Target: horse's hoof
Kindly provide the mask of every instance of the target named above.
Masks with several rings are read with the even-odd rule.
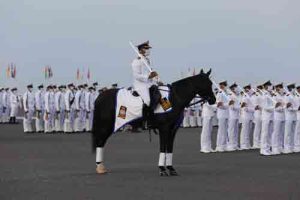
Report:
[[[165,167],[163,166],[159,166],[159,175],[162,176],[168,176],[168,174]]]
[[[96,173],[99,174],[106,174],[108,172],[105,168],[103,164],[98,164],[96,168]]]
[[[168,166],[167,168],[169,171],[169,176],[179,176],[179,175],[176,171],[172,166]]]
[[[170,175],[166,172],[168,171],[161,171],[160,170],[159,175],[163,177],[165,176],[169,176]]]

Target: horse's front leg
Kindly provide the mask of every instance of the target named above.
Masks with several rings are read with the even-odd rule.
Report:
[[[166,151],[167,149],[166,158],[166,167],[169,172],[169,175],[172,176],[178,176],[178,174],[173,166],[173,150],[174,142],[176,134],[177,131],[179,127],[177,127],[170,131],[169,132],[167,142],[167,146]]]
[[[158,165],[159,171],[159,175],[162,176],[168,176],[168,174],[165,165],[166,167],[166,156],[167,138],[167,134],[164,129],[159,129],[160,146],[160,151]]]

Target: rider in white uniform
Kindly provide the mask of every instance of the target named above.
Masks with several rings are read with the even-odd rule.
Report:
[[[132,63],[133,81],[133,87],[135,91],[137,91],[147,106],[150,106],[150,101],[149,88],[154,84],[152,79],[158,76],[157,72],[153,71],[154,72],[149,72],[149,70],[142,59],[144,59],[139,57],[135,59],[134,59]],[[144,56],[146,60],[149,64],[150,65],[149,59],[148,58],[150,54],[150,49],[149,42],[145,42],[137,46],[138,49],[140,54]]]
[[[148,127],[151,126],[151,118],[150,120],[152,114],[153,116],[153,111],[150,107],[150,97],[149,88],[156,83],[154,83],[153,78],[158,76],[157,72],[154,71],[150,72],[145,63],[146,61],[150,65],[149,57],[150,53],[150,50],[151,46],[149,45],[149,41],[146,42],[141,44],[137,46],[139,53],[145,58],[137,57],[137,58],[133,60],[132,64],[133,80],[133,89],[140,95],[143,100],[147,117]]]

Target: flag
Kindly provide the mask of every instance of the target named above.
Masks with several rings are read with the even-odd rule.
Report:
[[[14,64],[13,67],[12,78],[14,78],[15,80],[16,76],[16,64]]]
[[[7,78],[11,77],[10,76],[10,68],[9,64],[8,64],[6,72]]]
[[[14,67],[13,63],[11,63],[10,68],[10,78],[13,78]]]
[[[80,78],[80,74],[79,67],[77,70],[76,79],[79,80]]]
[[[49,74],[48,71],[49,73],[48,66],[45,66],[44,71],[45,79],[48,79],[49,78]]]
[[[85,75],[84,68],[82,68],[82,73],[80,79],[83,80],[84,78],[84,73]]]
[[[88,69],[87,75],[87,79],[90,80],[90,70]]]
[[[48,68],[48,74],[49,78],[52,78],[53,77],[53,73],[52,68],[50,65]]]

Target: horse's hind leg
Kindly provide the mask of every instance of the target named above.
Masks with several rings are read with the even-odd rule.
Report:
[[[102,129],[102,131],[100,128],[99,134],[98,132],[99,136],[97,139],[96,144],[96,172],[99,174],[103,174],[107,173],[107,171],[104,165],[104,146],[107,140],[112,133],[113,132]]]

